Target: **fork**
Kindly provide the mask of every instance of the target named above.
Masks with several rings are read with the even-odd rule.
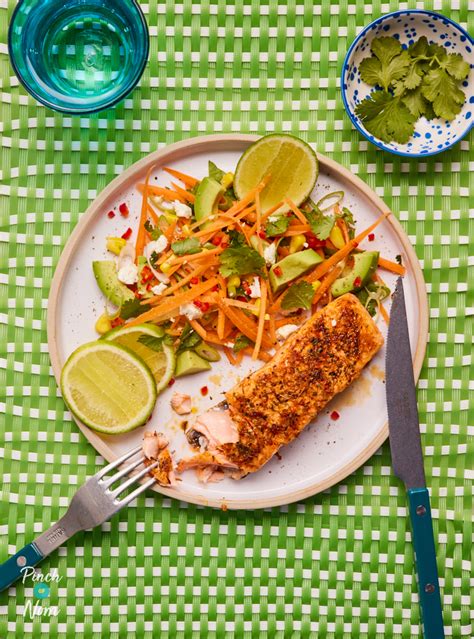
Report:
[[[4,590],[22,576],[27,567],[33,567],[64,543],[79,531],[91,529],[105,522],[156,482],[155,477],[141,483],[138,487],[121,499],[117,499],[122,493],[131,487],[159,464],[159,460],[147,465],[114,488],[111,487],[118,481],[127,476],[145,461],[145,457],[141,456],[127,465],[111,476],[106,476],[109,472],[119,467],[142,449],[141,445],[124,454],[91,477],[75,493],[65,515],[55,524],[33,541],[19,551],[0,566],[0,591]]]

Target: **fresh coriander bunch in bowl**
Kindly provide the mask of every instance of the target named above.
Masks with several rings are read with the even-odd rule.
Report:
[[[462,27],[444,16],[426,10],[406,10],[385,15],[365,27],[352,44],[343,63],[341,82],[343,100],[346,110],[354,125],[370,142],[382,149],[402,156],[423,157],[439,153],[454,145],[470,131],[474,122],[474,41]]]

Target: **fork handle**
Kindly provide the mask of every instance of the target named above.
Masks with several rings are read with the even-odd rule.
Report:
[[[25,573],[27,568],[35,566],[45,557],[33,542],[24,547],[0,566],[0,592],[7,588],[13,583],[22,577]]]

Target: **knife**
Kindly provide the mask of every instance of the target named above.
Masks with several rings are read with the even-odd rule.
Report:
[[[416,395],[402,278],[398,278],[391,309],[386,351],[386,391],[389,426],[389,438],[394,474],[404,482],[407,491],[417,574],[420,606],[425,639],[444,639],[442,611],[429,494],[425,480]]]

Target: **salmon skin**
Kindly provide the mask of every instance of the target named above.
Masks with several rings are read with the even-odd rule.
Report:
[[[283,446],[291,442],[337,394],[346,389],[359,375],[383,344],[383,337],[368,312],[354,295],[346,294],[335,300],[309,318],[298,331],[291,335],[268,363],[241,381],[226,394],[225,402],[201,416],[187,434],[189,441],[199,445],[201,454],[179,461],[178,472],[191,468],[213,466],[236,478],[258,470]]]

